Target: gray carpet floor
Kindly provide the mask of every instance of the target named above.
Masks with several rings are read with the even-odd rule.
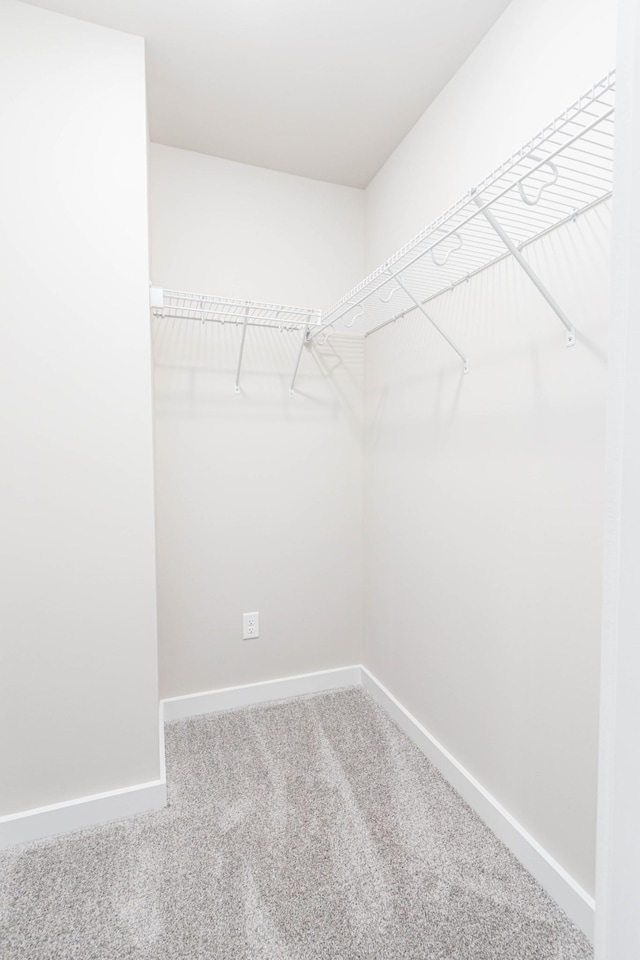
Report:
[[[590,960],[590,945],[518,863],[365,692],[353,689],[167,724],[167,761],[170,807],[160,812],[0,853],[0,956],[5,960],[319,960]]]

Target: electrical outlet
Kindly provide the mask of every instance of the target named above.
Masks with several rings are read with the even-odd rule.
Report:
[[[251,639],[259,637],[259,612],[255,612],[251,613],[243,613],[243,640]]]

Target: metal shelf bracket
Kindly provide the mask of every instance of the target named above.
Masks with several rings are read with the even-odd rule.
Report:
[[[562,309],[517,247],[491,212],[483,203],[480,198],[476,197],[475,202],[486,219],[507,248],[561,321],[567,330],[566,341],[566,347],[574,346],[576,342],[576,334],[573,326]]]
[[[469,372],[469,360],[426,310],[424,306],[407,288],[399,274],[396,274],[394,279],[409,298],[436,330],[463,362],[463,371],[465,375]]]
[[[240,375],[243,357],[249,313],[249,308],[245,307],[245,312],[241,337],[240,349],[236,374],[235,385],[235,393],[240,394]]]
[[[294,370],[289,389],[289,397],[294,397],[295,393],[294,387],[298,372],[304,348],[309,341],[310,328],[306,326],[303,330]]]

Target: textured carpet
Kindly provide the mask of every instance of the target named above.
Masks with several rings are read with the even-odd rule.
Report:
[[[166,728],[170,806],[164,811],[72,835],[28,845],[0,854],[0,955],[3,960],[263,960],[406,960],[589,960],[592,948],[519,864],[367,695],[355,689],[171,723]]]

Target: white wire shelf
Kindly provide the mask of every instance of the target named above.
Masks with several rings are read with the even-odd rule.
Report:
[[[574,327],[535,275],[520,251],[527,245],[607,199],[612,193],[615,71],[611,72],[522,148],[323,314],[321,323],[309,336],[329,335],[338,321],[349,328],[359,319],[366,336],[416,309],[420,309],[466,364],[465,355],[446,335],[424,308],[427,303],[511,254],[515,256],[567,329],[567,345],[575,343]]]
[[[321,311],[317,309],[296,307],[255,301],[240,300],[169,290],[152,286],[150,299],[153,316],[209,322],[214,322],[273,328],[284,332],[316,327],[321,323]]]
[[[283,332],[297,331],[301,333],[295,366],[289,388],[289,395],[293,397],[295,383],[304,347],[308,340],[312,329],[321,324],[321,311],[313,308],[302,308],[256,301],[240,300],[169,290],[152,286],[150,290],[150,305],[153,318],[184,319],[204,323],[213,322],[240,327],[239,353],[235,381],[235,392],[240,393],[240,380],[247,328],[251,326],[274,329]]]
[[[576,341],[574,326],[521,253],[528,245],[608,199],[612,194],[613,171],[615,70],[611,72],[480,183],[326,311],[151,288],[152,316],[234,324],[242,328],[235,388],[240,393],[239,383],[247,326],[302,332],[289,393],[293,390],[304,347],[318,336],[329,337],[339,320],[342,328],[352,328],[357,320],[366,337],[416,309],[422,312],[468,369],[468,359],[427,310],[428,303],[510,255],[517,260],[566,329],[566,344],[571,347]]]

